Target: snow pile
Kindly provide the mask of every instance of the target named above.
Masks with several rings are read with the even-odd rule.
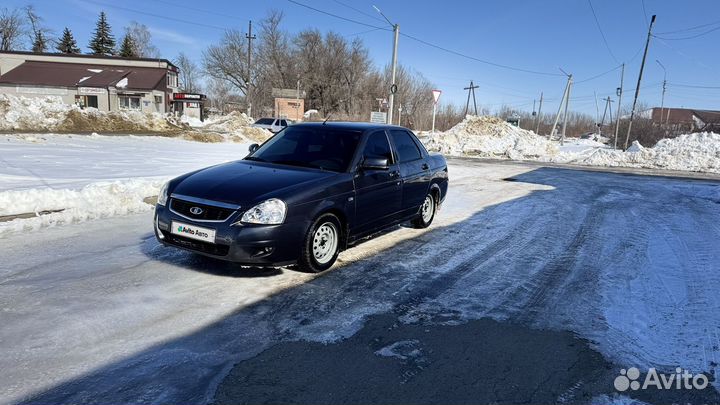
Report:
[[[9,95],[0,95],[0,131],[44,131],[77,132],[95,131],[110,132],[163,132],[180,130],[180,126],[170,118],[160,113],[149,113],[125,110],[121,111],[107,112],[92,108],[81,109],[78,106],[64,103],[60,97],[54,96],[28,98]]]
[[[6,222],[0,222],[0,237],[12,232],[18,232],[34,230],[44,227],[80,222],[88,220],[141,212],[151,210],[152,206],[142,201],[145,197],[156,196],[166,178],[137,178],[117,181],[92,183],[78,190],[44,188],[40,189],[14,190],[0,192],[0,216],[12,215],[16,214],[58,210],[62,211],[27,219],[18,219]]]
[[[550,155],[554,155],[557,151],[555,144],[529,131],[513,126],[499,118],[486,116],[468,116],[463,121],[444,133],[430,134],[426,142],[428,149],[447,154],[476,156],[481,157],[497,157],[515,159],[524,159],[537,158]]]
[[[262,143],[270,137],[272,133],[262,128],[256,128],[251,126],[254,122],[253,118],[248,117],[245,113],[234,111],[226,115],[221,115],[211,116],[203,122],[193,118],[187,118],[183,117],[183,122],[187,124],[195,129],[204,133],[216,133],[222,135],[226,140],[243,143]]]
[[[653,148],[645,148],[635,141],[627,151],[607,149],[598,149],[583,158],[576,158],[571,162],[585,165],[619,167],[617,166],[687,171],[720,173],[720,134],[712,133],[695,133],[681,135],[675,138],[661,140]],[[552,161],[566,164],[568,155],[555,157]]]

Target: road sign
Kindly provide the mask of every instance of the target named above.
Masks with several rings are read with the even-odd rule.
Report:
[[[441,94],[441,90],[432,90],[434,101],[435,104],[436,102],[436,105]]]
[[[387,120],[387,113],[385,112],[380,112],[372,111],[371,114],[370,118],[370,122],[373,123],[385,124]]]

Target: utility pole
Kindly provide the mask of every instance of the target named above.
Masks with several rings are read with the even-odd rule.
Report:
[[[617,141],[619,134],[619,127],[621,115],[622,96],[623,92],[623,88],[624,74],[625,65],[623,62],[621,73],[620,86],[617,90],[618,102],[618,108],[616,118],[616,124],[614,140],[614,149],[617,149]]]
[[[656,15],[653,15],[651,19],[648,31],[646,43],[642,61],[639,73],[633,104],[631,111],[630,119],[627,132],[624,147],[625,151],[628,147],[629,137],[630,135],[635,112],[637,101],[639,94],[641,82],[645,64],[649,46],[651,35],[652,37],[652,28],[656,19]]]
[[[664,78],[662,86],[661,108],[660,115],[660,126],[662,127],[663,123],[664,109],[664,100],[666,89],[666,70],[664,66],[660,61],[656,59],[656,62],[663,68],[664,74]]]
[[[373,5],[373,8],[392,26],[394,35],[392,60],[391,75],[391,82],[390,93],[388,99],[388,111],[386,123],[391,124],[393,123],[394,95],[397,91],[396,79],[397,61],[397,54],[399,35],[399,24],[394,24],[381,12],[379,8]]]
[[[543,100],[543,92],[541,92],[540,98],[538,111],[536,119],[536,129],[535,133],[538,134],[539,134],[540,119],[541,115]]]
[[[300,98],[300,83],[299,76],[297,82],[296,102],[296,118],[295,116],[296,121],[298,121],[300,116],[299,112],[300,104],[299,102]]]
[[[602,135],[602,127],[604,123],[605,118],[608,111],[610,112],[610,122],[612,122],[612,110],[611,103],[613,102],[610,97],[609,95],[605,100],[606,102],[604,110],[602,117],[602,119],[599,125],[599,134]]]
[[[480,87],[478,86],[473,84],[473,82],[471,79],[469,87],[462,88],[465,90],[468,90],[468,96],[466,104],[465,115],[467,115],[469,107],[469,103],[471,94],[472,94],[472,96],[474,107],[475,115],[477,116],[478,115],[476,102],[475,93],[475,89]]]
[[[252,34],[252,22],[250,19],[249,24],[249,29],[246,35],[246,39],[248,40],[247,57],[247,71],[246,88],[247,110],[247,114],[249,118],[252,113],[252,105],[250,93],[251,93],[252,70],[251,66],[252,54],[252,40],[256,39],[256,36]]]
[[[548,139],[552,140],[552,137],[555,135],[556,131],[563,105],[563,102],[567,104],[567,100],[569,97],[569,92],[571,84],[572,79],[572,75],[568,75],[568,80],[566,84],[560,104],[559,104],[557,113],[550,133],[548,136]]]
[[[566,132],[568,117],[568,110],[571,90],[573,82],[573,77],[570,73],[568,80],[568,88],[565,103],[564,119],[561,139],[560,140],[560,144],[563,145],[565,140]]]

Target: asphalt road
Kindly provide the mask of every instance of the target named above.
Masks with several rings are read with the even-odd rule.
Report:
[[[616,397],[613,381],[620,369],[642,362],[667,368],[682,362],[711,373],[719,351],[715,340],[665,355],[661,343],[645,347],[643,336],[660,341],[671,336],[667,328],[634,331],[614,322],[607,312],[607,284],[636,289],[614,271],[636,267],[654,272],[661,266],[648,263],[648,256],[667,262],[652,246],[656,235],[671,237],[682,246],[664,272],[682,271],[692,311],[720,311],[717,298],[701,288],[701,284],[716,286],[720,251],[719,206],[715,198],[720,182],[602,173],[520,164],[454,160],[451,169],[451,192],[434,225],[426,230],[400,228],[342,253],[338,267],[318,276],[287,269],[243,268],[159,246],[151,234],[151,213],[47,229],[0,240],[0,403],[297,403],[391,403],[588,402]],[[650,402],[720,402],[718,392],[711,386],[704,391],[660,392],[634,391],[623,395]],[[670,328],[677,322],[689,330],[702,330],[690,317],[665,319]],[[705,334],[718,336],[719,324],[705,325]],[[640,277],[637,282],[651,290],[653,280]],[[653,291],[642,291],[637,299],[650,300]]]

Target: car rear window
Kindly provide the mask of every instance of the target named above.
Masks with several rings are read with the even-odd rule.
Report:
[[[248,159],[295,166],[317,168],[334,171],[346,171],[353,158],[361,136],[361,131],[340,130],[332,128],[297,126],[290,126],[266,142],[254,153],[250,155]]]
[[[396,147],[396,151],[398,155],[398,159],[400,163],[416,160],[422,157],[421,153],[410,134],[402,130],[391,130],[390,134]]]

